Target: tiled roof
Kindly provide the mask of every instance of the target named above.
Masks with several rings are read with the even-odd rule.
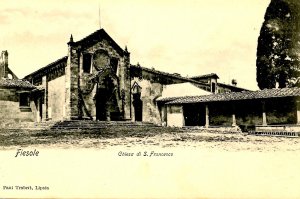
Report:
[[[36,87],[27,81],[26,80],[14,79],[1,79],[0,82],[0,87],[9,88],[21,88],[32,89],[36,88]]]
[[[275,98],[284,97],[291,97],[300,96],[300,88],[296,87],[292,88],[272,89],[266,89],[258,91],[252,91],[232,92],[219,94],[215,94],[200,96],[194,96],[188,97],[190,96],[176,98],[166,104],[177,104],[198,103],[205,102],[226,101],[234,101],[238,100],[257,99]],[[167,101],[169,101],[166,99],[162,99]]]
[[[241,91],[245,90],[246,91],[250,91],[250,90],[236,86],[228,84],[222,83],[218,83],[220,82],[216,83],[220,86],[218,87],[223,87],[236,90],[237,91]]]
[[[33,77],[34,76],[41,74],[41,75],[46,72],[46,73],[50,70],[54,69],[58,67],[65,67],[67,60],[68,57],[66,56],[63,57],[49,64],[44,67],[43,67],[32,73],[24,77],[24,79],[29,79]]]
[[[186,82],[196,83],[194,84],[198,85],[209,86],[209,85],[192,79],[185,77],[180,76],[177,74],[173,74],[165,72],[160,71],[153,69],[148,68],[137,65],[131,65],[131,68],[141,69],[148,72],[153,73],[160,75],[163,75],[178,79],[183,80]]]
[[[184,98],[182,97],[159,97],[155,100],[158,102],[166,102],[175,101],[173,100]],[[190,96],[184,96],[187,97],[192,97]]]
[[[215,77],[215,78],[219,79],[218,75],[215,73],[211,73],[209,74],[202,75],[198,76],[194,76],[190,78],[193,79],[202,79],[211,77]]]

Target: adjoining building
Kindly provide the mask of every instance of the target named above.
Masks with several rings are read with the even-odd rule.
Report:
[[[39,91],[36,87],[27,81],[23,80],[19,80],[15,74],[11,70],[8,66],[8,51],[2,51],[0,58],[0,127],[12,125],[22,122],[31,122],[36,121],[35,112],[31,110],[35,110],[35,102],[33,98],[34,94]]]
[[[170,119],[174,118],[178,121],[177,126],[202,126],[207,128],[224,127],[240,127],[244,130],[265,131],[300,132],[300,108],[299,104],[300,100],[300,88],[283,88],[281,89],[266,89],[258,91],[247,91],[226,93],[211,95],[178,97],[174,98],[165,97],[158,100],[160,103],[164,103],[167,107],[167,114]]]

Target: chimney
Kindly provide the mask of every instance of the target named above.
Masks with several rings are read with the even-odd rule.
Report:
[[[232,82],[231,82],[233,86],[237,86],[237,80],[236,79],[232,79]]]
[[[6,50],[1,52],[0,61],[0,79],[5,78],[7,78],[8,64],[8,53]]]

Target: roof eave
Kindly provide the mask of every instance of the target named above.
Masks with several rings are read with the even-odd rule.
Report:
[[[57,66],[57,64],[60,64],[64,62],[65,61],[67,61],[68,56],[65,56],[61,58],[41,68],[36,71],[33,72],[28,75],[26,75],[23,79],[29,80],[30,79],[33,77],[39,75],[37,74],[41,74],[47,70],[51,69],[53,67]]]

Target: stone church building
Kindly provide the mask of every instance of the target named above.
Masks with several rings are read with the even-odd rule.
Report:
[[[281,135],[283,131],[288,135],[296,135],[292,132],[300,133],[300,88],[267,89],[259,91],[251,91],[237,87],[235,79],[231,85],[218,82],[219,76],[214,73],[189,77],[184,77],[176,73],[168,73],[130,63],[130,53],[126,47],[123,49],[108,35],[104,29],[100,29],[78,41],[74,41],[72,36],[67,44],[68,54],[61,58],[20,79],[13,73],[8,64],[8,51],[2,51],[0,59],[0,115],[1,127],[27,122],[82,120],[115,121],[142,121],[164,126],[198,126],[207,128],[224,127],[247,129],[253,128],[256,132],[275,131]]]
[[[66,46],[69,50],[67,55],[28,75],[20,80],[10,69],[8,65],[8,51],[2,51],[0,62],[0,118],[2,126],[8,123],[77,120],[122,121],[141,121],[166,126],[212,126],[225,125],[229,126],[242,125],[263,125],[277,121],[289,123],[300,123],[300,111],[297,119],[294,115],[298,109],[293,105],[300,94],[297,88],[290,90],[250,91],[237,87],[235,79],[231,85],[218,82],[219,76],[214,73],[189,77],[184,77],[176,73],[168,73],[130,63],[130,53],[127,48],[122,48],[108,35],[104,29],[100,29],[78,41],[74,41],[72,35]],[[280,108],[282,100],[291,102],[285,117]],[[264,112],[261,104],[265,104],[270,113]]]
[[[32,121],[46,121],[50,120],[54,121],[79,119],[102,120],[108,121],[113,120],[125,120],[150,122],[156,124],[162,124],[166,106],[159,107],[156,101],[157,98],[162,96],[164,91],[168,91],[169,85],[180,85],[194,88],[196,92],[189,95],[202,94],[207,94],[230,91],[239,91],[244,90],[233,85],[217,84],[218,75],[212,74],[189,78],[183,77],[178,74],[173,74],[162,72],[130,63],[130,54],[125,46],[124,50],[108,35],[104,29],[100,29],[84,38],[78,41],[74,41],[72,36],[67,44],[68,50],[67,56],[61,58],[34,72],[26,76],[23,81],[29,83],[35,88],[34,92],[30,92],[28,96],[32,102],[30,106],[33,117]]]

